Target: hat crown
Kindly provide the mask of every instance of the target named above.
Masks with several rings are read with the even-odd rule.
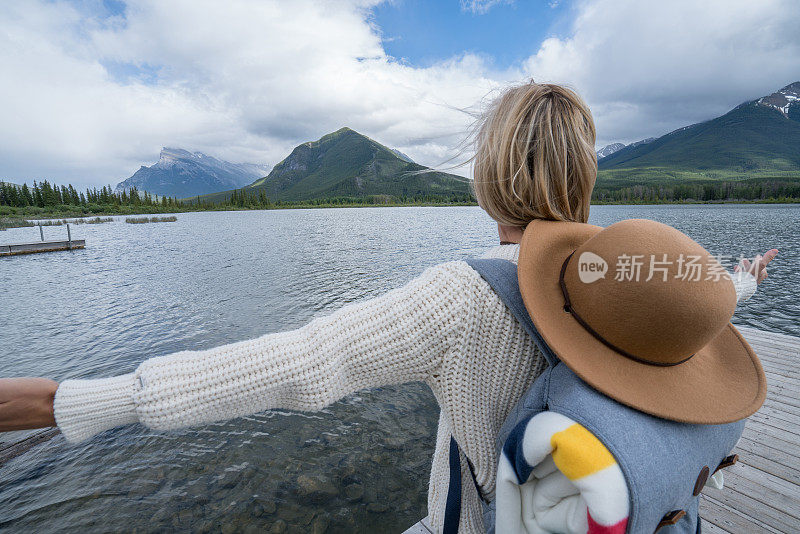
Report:
[[[728,323],[736,307],[736,293],[729,276],[718,260],[685,234],[669,226],[651,220],[625,220],[603,229],[576,249],[568,261],[564,274],[564,284],[567,289],[572,310],[608,343],[640,359],[663,365],[676,364],[691,356],[717,336]]]

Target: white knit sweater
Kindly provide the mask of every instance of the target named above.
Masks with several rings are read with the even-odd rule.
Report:
[[[508,412],[544,368],[545,362],[517,320],[481,276],[461,260],[430,267],[406,285],[377,298],[348,306],[297,329],[197,352],[181,352],[144,361],[134,373],[106,379],[63,381],[55,393],[55,418],[60,429],[69,441],[78,442],[111,427],[138,422],[155,429],[172,429],[233,418],[269,409],[318,410],[353,392],[366,388],[416,381],[428,383],[442,408],[429,486],[428,507],[432,526],[441,531],[448,484],[448,452],[451,432],[474,465],[477,479],[486,496],[493,496],[497,462],[494,439]],[[479,500],[463,457],[461,532],[479,532],[482,528]],[[519,245],[504,245],[490,250],[483,256],[517,260]],[[735,279],[740,300],[750,296],[756,285],[752,275]]]

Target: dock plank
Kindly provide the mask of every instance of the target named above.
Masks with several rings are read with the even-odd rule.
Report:
[[[730,534],[729,530],[726,530],[721,527],[709,522],[706,520],[702,520],[702,533],[719,534]]]
[[[800,470],[791,467],[792,460],[789,454],[783,451],[769,447],[765,447],[743,438],[737,446],[737,453],[741,452],[739,461],[792,483],[800,485]]]
[[[790,415],[784,418],[780,417],[779,412],[772,412],[768,413],[757,413],[750,417],[756,427],[756,423],[764,426],[774,428],[778,428],[790,433],[794,436],[792,441],[797,441],[800,437],[800,418],[794,418]]]
[[[714,525],[724,532],[728,532],[734,534],[783,534],[778,530],[759,521],[706,495],[702,494],[701,498],[700,513],[704,527],[709,523]]]
[[[771,420],[779,420],[784,422],[793,423],[796,425],[800,425],[800,415],[795,414],[792,409],[787,410],[781,405],[776,405],[773,403],[770,405],[762,405],[761,409],[757,412],[761,419],[768,421]],[[776,423],[777,424],[783,424],[781,423]]]
[[[432,534],[430,530],[429,530],[423,525],[422,520],[411,527],[407,530],[406,530],[404,534]]]

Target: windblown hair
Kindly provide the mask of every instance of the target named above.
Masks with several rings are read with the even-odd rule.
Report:
[[[580,97],[570,89],[555,84],[538,84],[531,82],[506,89],[495,101],[481,119],[477,130],[473,186],[479,205],[495,220],[504,225],[524,227],[533,219],[546,219],[579,222],[587,222],[591,196],[597,173],[597,161],[594,147],[596,134],[590,110]]]

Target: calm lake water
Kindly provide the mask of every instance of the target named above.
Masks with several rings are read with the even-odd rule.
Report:
[[[131,372],[143,359],[176,351],[203,349],[299,326],[346,303],[371,298],[406,282],[432,264],[477,255],[497,241],[494,224],[476,207],[449,208],[374,208],[178,214],[176,223],[130,225],[123,222],[73,226],[73,237],[87,239],[86,250],[0,258],[0,376],[99,377]],[[433,396],[419,383],[358,393],[317,414],[270,412],[219,424],[170,433],[153,432],[137,424],[107,432],[74,447],[59,436],[0,467],[0,530],[12,532],[208,531],[337,532],[400,532],[426,514],[426,489],[438,412]],[[718,255],[748,256],[775,246],[782,252],[770,268],[770,279],[735,317],[735,323],[800,336],[800,206],[594,206],[590,222],[602,225],[633,217],[656,219],[680,228]],[[38,228],[24,228],[0,232],[0,243],[38,240]],[[65,236],[65,227],[44,228],[46,239]],[[312,478],[299,485],[300,476]]]

